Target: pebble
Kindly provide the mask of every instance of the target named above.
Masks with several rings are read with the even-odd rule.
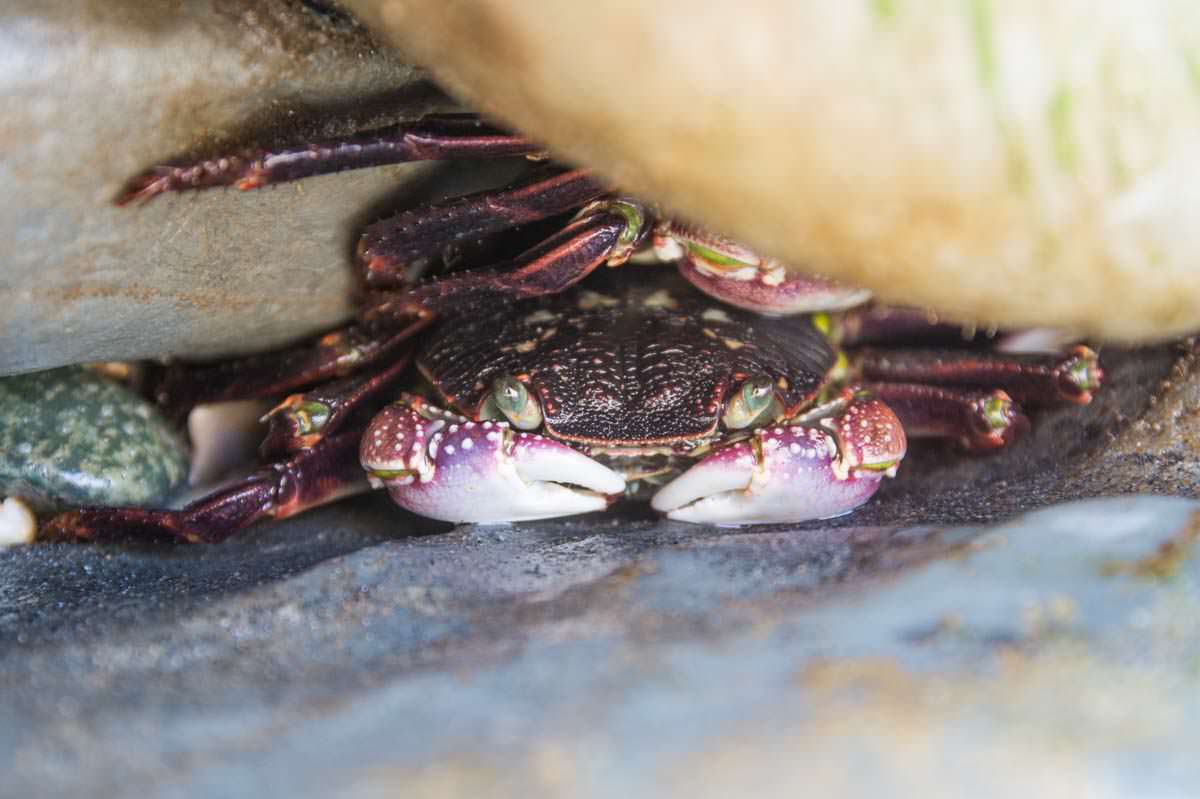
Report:
[[[35,516],[31,508],[18,497],[10,497],[0,502],[0,549],[18,545],[32,543],[35,539],[37,527]]]
[[[183,438],[171,430],[152,405],[114,382],[79,366],[0,379],[0,496],[19,497],[41,514],[73,505],[146,505],[164,502],[185,480],[188,473],[188,451]]]

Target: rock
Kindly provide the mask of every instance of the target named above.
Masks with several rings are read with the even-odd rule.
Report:
[[[637,510],[508,526],[454,528],[402,513],[382,496],[366,497],[258,528],[219,545],[186,547],[42,544],[0,552],[0,664],[7,712],[0,716],[0,771],[14,794],[71,795],[82,793],[261,796],[266,789],[300,796],[653,795],[977,795],[982,773],[994,795],[1186,795],[1200,777],[1193,751],[1196,729],[1200,505],[1192,499],[1144,496],[1047,505],[1077,498],[1136,491],[1198,495],[1200,451],[1192,446],[1200,388],[1191,350],[1173,364],[1170,349],[1105,354],[1111,385],[1086,409],[1041,416],[1032,440],[998,458],[949,458],[927,450],[865,508],[839,520],[734,531],[661,521]]]
[[[164,198],[141,208],[116,209],[110,202],[127,178],[155,163],[258,144],[293,143],[448,107],[420,72],[325,3],[233,0],[172,6],[140,0],[93,4],[17,0],[0,22],[7,61],[0,89],[6,111],[0,130],[0,288],[7,302],[0,318],[0,375],[74,362],[168,355],[203,356],[268,348],[335,324],[354,310],[351,250],[361,224],[428,196],[428,168],[392,167],[331,176],[258,192],[219,191]],[[842,192],[829,190],[830,174],[809,172],[796,180],[796,164],[757,146],[764,135],[801,159],[810,137],[778,136],[768,117],[725,113],[717,130],[746,139],[705,144],[705,115],[722,104],[710,100],[671,112],[655,80],[670,75],[689,83],[686,70],[648,67],[681,54],[654,35],[702,42],[690,27],[716,18],[689,12],[646,33],[657,47],[639,47],[638,58],[615,58],[612,43],[643,40],[588,27],[588,37],[605,44],[602,59],[569,35],[583,18],[563,17],[561,5],[539,6],[539,21],[561,28],[561,42],[494,52],[529,20],[523,8],[469,17],[495,36],[466,48],[439,49],[459,10],[485,7],[478,1],[430,9],[410,27],[424,37],[413,44],[462,88],[469,82],[454,64],[461,53],[481,55],[491,75],[525,77],[471,96],[561,145],[565,153],[594,160],[623,183],[688,210],[702,199],[713,221],[769,244],[785,230],[828,249],[805,263],[843,263],[893,296],[951,306],[960,293],[972,314],[1001,318],[1013,305],[1036,317],[1122,335],[1175,330],[1192,307],[1196,280],[1178,284],[1176,239],[1195,226],[1162,222],[1162,196],[1184,216],[1196,205],[1168,192],[1134,196],[1110,216],[1139,227],[1123,251],[1136,260],[1140,244],[1166,234],[1152,279],[1096,256],[1086,226],[1072,232],[1071,246],[1055,248],[1046,236],[1028,248],[984,214],[935,214],[936,208],[973,209],[990,184],[965,182],[971,196],[918,207],[953,233],[958,217],[978,220],[1017,253],[1000,264],[947,235],[911,241],[903,253],[859,238],[885,229],[871,223],[846,232]],[[846,154],[868,144],[887,169],[852,171],[883,184],[873,212],[909,196],[913,186],[891,173],[913,161],[874,140],[849,139],[845,129],[807,123],[801,130],[833,136]],[[539,79],[611,75],[626,66],[641,70],[636,80],[608,80],[620,88],[622,105],[597,122],[594,93],[578,91],[567,106],[541,94]],[[1179,87],[1176,79],[1145,83],[1129,76],[1130,106],[1163,111],[1146,119],[1166,153],[1192,103],[1161,104]],[[920,48],[924,20],[905,11],[895,15],[895,34],[876,22],[842,31],[865,37],[873,58],[901,60]],[[915,135],[896,120],[941,134],[934,117],[904,113],[905,95],[867,105],[900,148]],[[890,69],[845,47],[854,67],[901,78],[906,91],[924,97],[945,64]],[[741,193],[754,182],[722,165],[733,154],[738,164],[786,183],[789,192],[766,213]],[[1069,220],[1074,183],[1049,168],[1042,177],[1050,213],[1036,218],[1056,231]],[[1008,4],[994,9],[994,30],[1020,33],[1034,12]],[[1111,281],[1135,280],[1097,317],[1074,317],[1068,307],[1112,296]],[[1090,100],[1067,106],[1074,128],[1125,135],[1126,128],[1086,124],[1095,109]],[[846,97],[834,70],[818,69],[773,75],[820,76],[811,88]],[[768,81],[746,82],[722,60],[721,72],[741,81],[728,107],[754,99]],[[962,18],[948,18],[929,28],[934,43],[962,42]],[[776,103],[773,109],[827,115],[819,92],[806,103]],[[955,146],[995,148],[995,137],[955,135]],[[1164,46],[1145,65],[1152,77],[1178,51]],[[936,146],[938,167],[975,151]],[[644,32],[640,5],[613,21]],[[1038,164],[1047,165],[1045,130],[1030,122],[1029,135],[1040,143]],[[552,59],[561,44],[581,66],[567,70]],[[1020,273],[1037,253],[1036,294]],[[1086,265],[1044,280],[1063,258]],[[829,55],[819,47],[792,47],[797,59]],[[1107,13],[1082,15],[1090,24],[1112,24]],[[518,110],[510,106],[514,90],[529,92]],[[1176,27],[1182,43],[1192,31],[1184,17]],[[1135,158],[1145,130],[1129,133]],[[1076,53],[1056,39],[1050,53]],[[1172,165],[1171,179],[1187,180],[1187,171]],[[753,13],[743,9],[738,24],[755,24]],[[952,68],[961,52],[940,52]],[[935,111],[949,114],[957,105],[938,102]],[[901,213],[905,230],[924,230]],[[685,93],[667,93],[672,102],[687,103]],[[725,52],[716,47],[690,47],[693,52]],[[841,230],[844,249],[828,244]],[[681,133],[666,124],[696,124]],[[949,77],[974,75],[965,66]],[[804,3],[783,12],[805,14]]]
[[[0,549],[21,544],[31,544],[36,540],[37,528],[37,522],[33,509],[23,500],[16,496],[5,498],[0,504]]]
[[[75,362],[260,350],[334,324],[350,315],[354,306],[350,260],[356,227],[388,205],[423,168],[399,167],[353,172],[261,192],[218,191],[164,199],[144,207],[117,209],[111,201],[128,178],[158,162],[262,143],[294,142],[345,132],[357,124],[378,125],[447,105],[422,75],[356,25],[285,0],[167,4],[146,0],[120,0],[83,6],[71,0],[13,0],[0,20],[4,68],[0,77],[0,263],[0,295],[0,375]]]
[[[265,789],[295,796],[612,796],[980,795],[981,774],[993,796],[1186,796],[1200,777],[1196,758],[1200,562],[1193,556],[1200,504],[1179,499],[1143,497],[1063,505],[996,525],[904,528],[849,525],[726,531],[633,518],[568,520],[444,533],[373,501],[299,517],[223,545],[150,551],[60,545],[0,552],[0,673],[4,674],[6,712],[0,720],[0,766],[13,793],[261,797]]]
[[[159,505],[184,483],[188,473],[187,445],[160,417],[155,407],[113,382],[76,366],[0,379],[0,487],[0,497],[18,496],[42,512],[74,505]]]
[[[1130,5],[1087,2],[921,3],[780,0],[698,8],[693,1],[601,4],[563,0],[517,5],[501,0],[348,0],[346,4],[402,45],[461,97],[543,140],[571,159],[593,166],[628,190],[652,198],[796,265],[874,289],[882,298],[1005,326],[1052,323],[1110,338],[1161,338],[1200,329],[1200,237],[1195,236],[1200,164],[1195,142],[1200,126],[1194,54],[1200,46],[1200,5],[1163,0]]]

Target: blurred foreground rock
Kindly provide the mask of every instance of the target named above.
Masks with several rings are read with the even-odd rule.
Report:
[[[1052,323],[1111,338],[1161,338],[1200,329],[1200,104],[1195,67],[1200,46],[1200,5],[1176,0],[1096,4],[1087,0],[923,3],[872,0],[768,0],[700,5],[687,1],[586,3],[564,0],[517,4],[499,0],[346,0],[466,100],[517,125],[567,156],[597,168],[626,189],[666,204],[792,263],[874,289],[884,298],[1007,326]]]
[[[1060,324],[1114,336],[1161,336],[1195,327],[1200,307],[1196,213],[1198,110],[1187,64],[1199,24],[1194,6],[1161,0],[1136,7],[1013,3],[939,7],[884,3],[755,3],[737,9],[735,17],[665,4],[499,6],[487,0],[427,6],[420,0],[364,0],[350,4],[400,39],[465,96],[632,188],[812,267],[872,286],[887,298],[919,302],[985,320]],[[135,0],[93,4],[15,0],[0,18],[0,142],[0,375],[80,361],[172,354],[204,355],[267,348],[338,322],[354,308],[350,259],[357,229],[370,220],[428,197],[427,167],[393,167],[320,178],[259,192],[220,191],[166,198],[141,208],[116,209],[110,201],[127,178],[155,163],[262,144],[303,141],[448,106],[417,71],[327,2],[220,0],[174,5]]]

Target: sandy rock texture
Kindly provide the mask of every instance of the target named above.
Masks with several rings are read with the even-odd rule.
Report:
[[[1183,0],[1150,0],[1141,3],[1041,2],[1034,0],[908,3],[895,0],[756,0],[735,4],[624,0],[602,4],[557,0],[520,4],[490,0],[346,0],[368,23],[392,37],[458,95],[536,136],[569,158],[594,166],[617,183],[804,267],[870,287],[889,300],[924,305],[972,319],[1018,325],[1053,323],[1112,338],[1158,338],[1200,328],[1200,196],[1200,6]]]

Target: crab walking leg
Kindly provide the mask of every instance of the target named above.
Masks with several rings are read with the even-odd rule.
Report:
[[[573,170],[548,177],[538,177],[501,190],[485,191],[453,198],[443,202],[403,212],[366,227],[358,246],[358,257],[365,269],[366,283],[377,288],[406,287],[414,282],[413,266],[420,266],[422,260],[441,254],[446,247],[456,242],[473,240],[517,226],[542,220],[578,208],[604,194],[607,190],[583,170]]]
[[[1096,353],[1085,346],[1078,346],[1064,354],[1055,356],[990,353],[963,353],[935,350],[909,350],[892,352],[865,350],[857,354],[857,371],[866,382],[905,382],[986,389],[1001,389],[1018,402],[1028,406],[1086,405],[1102,383],[1104,374]]]
[[[38,537],[45,540],[76,540],[121,537],[127,535],[170,535],[187,542],[217,543],[263,518],[283,518],[369,489],[356,457],[361,431],[354,430],[323,439],[317,446],[299,452],[284,460],[264,466],[248,477],[199,500],[180,510],[155,510],[136,508],[88,507],[60,514],[44,524]]]
[[[435,316],[432,312],[406,303],[403,308],[394,308],[376,325],[352,324],[324,335],[312,343],[210,364],[176,363],[160,367],[148,376],[150,391],[156,402],[170,413],[185,413],[195,405],[236,399],[273,398],[329,379],[347,376],[401,355],[409,339],[429,325]]]
[[[839,516],[865,503],[875,492],[884,476],[893,476],[906,450],[906,439],[899,421],[886,405],[875,399],[855,398],[841,415],[822,419],[813,423],[785,425],[758,429],[751,438],[717,450],[658,491],[650,503],[673,520],[726,525],[795,522]]]
[[[411,123],[397,125],[347,137],[274,150],[254,149],[184,164],[158,166],[132,179],[116,199],[118,206],[145,201],[163,193],[226,186],[247,190],[312,176],[374,166],[417,161],[501,157],[539,153],[541,148],[527,139],[496,128],[471,115],[432,115]]]
[[[590,512],[607,508],[610,496],[624,492],[624,478],[573,449],[536,434],[520,432],[501,422],[473,422],[437,409],[420,400],[409,398],[388,406],[373,419],[363,437],[359,458],[373,485],[386,487],[396,504],[424,516],[454,522],[494,523],[539,519]]]
[[[880,346],[889,347],[905,344],[927,347],[953,347],[977,341],[986,342],[994,353],[1058,355],[1071,350],[1081,338],[1077,332],[1055,328],[1031,328],[1004,330],[941,320],[935,312],[915,308],[880,305],[865,305],[850,309],[840,315],[832,326],[835,339],[842,347]]]
[[[866,387],[896,413],[909,437],[945,438],[955,440],[965,449],[976,452],[992,451],[1007,446],[1030,429],[1030,422],[1017,404],[1002,390],[986,392],[923,384],[901,383],[869,383]]]
[[[404,375],[412,359],[411,353],[406,353],[380,370],[317,387],[307,392],[289,396],[269,411],[264,418],[270,425],[268,432],[260,447],[262,457],[272,459],[297,451],[315,446],[322,438],[336,433],[352,420],[368,418],[364,415],[383,405],[387,395],[394,396],[396,387]]]
[[[927,347],[942,346],[949,347],[960,346],[979,337],[991,339],[995,331],[943,321],[930,311],[908,307],[869,304],[847,310],[837,318],[834,327],[834,337],[842,347],[914,345]]]
[[[469,272],[419,285],[402,295],[404,303],[418,303],[425,308],[436,309],[452,302],[458,304],[508,298],[517,299],[557,294],[581,280],[601,265],[617,266],[627,260],[641,231],[641,219],[632,219],[619,209],[634,207],[633,203],[612,201],[616,209],[599,208],[577,219],[565,228],[514,259],[508,271]]]

